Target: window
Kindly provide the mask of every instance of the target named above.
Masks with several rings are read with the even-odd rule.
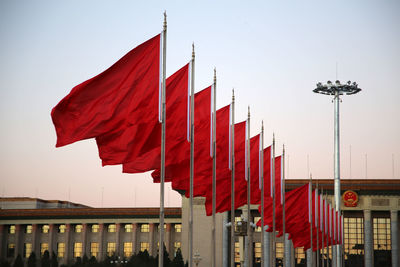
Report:
[[[145,250],[149,251],[149,243],[147,242],[141,242],[140,245],[140,251],[144,252]]]
[[[298,247],[296,248],[295,249],[295,264],[303,264],[305,267],[305,254],[304,247]]]
[[[108,242],[107,245],[107,255],[110,257],[114,255],[116,250],[116,243],[114,242]]]
[[[94,257],[98,258],[99,252],[99,243],[97,242],[92,242],[91,244],[90,251],[90,255]]]
[[[175,224],[174,229],[175,227],[175,232],[180,233],[182,230],[182,225],[180,224]]]
[[[346,263],[354,266],[359,265],[364,263],[364,221],[363,217],[343,217],[344,241],[344,255]],[[331,250],[329,252],[332,256]]]
[[[115,224],[111,224],[109,225],[108,226],[108,232],[112,233],[116,232],[116,225]]]
[[[42,233],[49,233],[49,225],[42,225]]]
[[[127,258],[132,256],[133,252],[132,254],[133,251],[132,246],[132,242],[125,242],[123,243],[124,257],[126,257]]]
[[[15,249],[15,244],[11,243],[9,243],[7,247],[7,257],[14,257]]]
[[[131,232],[133,231],[133,225],[131,224],[125,224],[124,229],[125,227],[125,232],[128,232],[126,233]]]
[[[149,224],[142,224],[141,227],[141,232],[149,232]]]
[[[179,241],[175,242],[174,243],[174,248],[175,252],[179,249],[181,248],[181,242],[177,242]]]
[[[41,243],[40,246],[40,255],[43,256],[45,251],[48,251],[49,247],[48,243]]]
[[[391,250],[391,237],[390,218],[373,218],[373,222],[374,250]]]
[[[32,244],[30,243],[25,243],[24,246],[24,252],[23,254],[25,258],[29,258],[29,257],[32,252]]]
[[[261,261],[261,256],[262,252],[261,247],[261,243],[259,242],[255,242],[254,245],[254,249],[255,261],[256,263],[260,263]]]
[[[276,242],[276,258],[279,259],[283,259],[284,252],[283,247],[283,242]]]
[[[57,257],[62,258],[64,257],[65,253],[65,243],[58,243],[57,246]]]
[[[240,265],[240,244],[239,242],[235,242],[235,254],[234,252],[235,256],[234,254],[235,263],[239,263]],[[235,220],[236,222],[236,218],[240,218],[241,217],[236,217]]]
[[[15,234],[16,228],[16,226],[14,225],[10,225],[9,228],[9,234]]]
[[[65,224],[61,224],[60,226],[59,224],[58,231],[60,233],[65,233],[66,231],[66,225]]]
[[[256,223],[262,218],[260,217],[254,217],[254,224],[258,224]],[[255,230],[253,231],[257,232],[261,232],[261,226],[256,226]]]
[[[32,233],[32,225],[26,225],[25,232],[25,233],[30,234]]]
[[[77,233],[81,233],[83,229],[83,225],[79,224],[77,225],[75,225],[75,232]]]
[[[79,257],[83,257],[82,256],[83,247],[81,242],[75,242],[74,244],[74,248],[73,253],[75,258]]]
[[[93,224],[91,228],[92,233],[96,233],[99,232],[99,225],[97,224]]]

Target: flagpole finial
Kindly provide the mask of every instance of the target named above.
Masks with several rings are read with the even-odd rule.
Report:
[[[283,154],[285,154],[285,144],[283,144]]]
[[[234,102],[235,98],[234,91],[234,87],[232,90],[232,102]]]
[[[250,106],[248,106],[248,118],[250,118]]]
[[[167,15],[165,10],[163,14],[164,14],[164,21],[163,26],[164,32],[167,28]]]
[[[194,41],[192,44],[192,59],[196,58],[195,57],[195,50]]]
[[[216,69],[214,66],[214,86],[216,83],[216,78],[217,80],[216,75]]]
[[[275,133],[273,133],[273,144],[275,144]]]
[[[261,124],[262,122],[261,128],[262,133],[264,131],[264,127],[263,120],[262,120]]]

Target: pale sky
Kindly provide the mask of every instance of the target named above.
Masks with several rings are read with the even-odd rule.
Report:
[[[333,178],[333,110],[332,97],[314,94],[315,83],[329,80],[356,81],[363,90],[358,95],[343,96],[341,106],[341,178],[400,179],[400,48],[400,2],[395,0],[371,1],[362,0],[321,2],[316,1],[167,1],[89,1],[26,1],[2,0],[0,4],[0,191],[2,196],[68,200],[96,207],[159,206],[159,184],[153,184],[149,173],[134,175],[122,174],[120,166],[102,167],[94,140],[86,140],[56,149],[56,136],[50,115],[51,110],[73,87],[106,69],[131,49],[162,31],[163,11],[167,10],[168,20],[167,55],[167,75],[171,74],[190,60],[192,41],[196,48],[196,92],[211,84],[214,66],[218,75],[217,108],[230,103],[232,87],[235,88],[237,122],[247,117],[247,105],[251,108],[251,135],[259,133],[262,119],[265,125],[265,145],[271,143],[272,133],[276,134],[278,154],[284,142],[287,149],[288,178],[307,178],[309,169],[315,179]],[[167,185],[166,206],[180,206],[180,196]]]

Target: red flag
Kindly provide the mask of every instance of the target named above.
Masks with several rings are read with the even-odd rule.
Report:
[[[107,141],[97,139],[100,155],[103,160],[103,165],[108,164],[113,164],[124,163],[123,169],[129,169],[130,173],[144,172],[155,169],[160,167],[161,149],[161,124],[156,120],[145,125],[147,129],[152,129],[150,133],[134,135],[132,131],[136,131],[136,126],[134,125],[126,128],[121,135],[115,136]],[[177,144],[185,141],[187,137],[187,131],[188,127],[187,118],[188,96],[188,80],[190,68],[190,64],[187,64],[176,72],[166,80],[166,125],[165,144],[166,158],[170,157],[169,151]],[[107,153],[106,157],[103,152],[111,149],[111,151],[121,151],[116,158],[114,153]]]
[[[262,148],[260,146],[260,134],[258,134],[250,139],[250,159],[251,179],[250,177],[251,183],[251,199],[250,203],[253,204],[260,204],[261,202],[261,196],[260,171],[259,167],[260,163],[260,152],[262,152]]]
[[[92,138],[124,128],[131,123],[146,122],[158,118],[158,104],[160,80],[160,35],[157,35],[129,52],[105,71],[94,77],[74,87],[69,94],[60,101],[53,109],[51,114],[57,135],[57,142],[56,147],[64,146],[85,139]],[[148,111],[155,107],[155,112]]]

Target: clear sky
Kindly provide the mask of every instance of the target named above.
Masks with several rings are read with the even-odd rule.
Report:
[[[102,167],[94,140],[86,140],[61,148],[55,149],[56,136],[49,112],[74,86],[106,69],[131,49],[162,31],[163,10],[168,14],[167,74],[171,74],[190,60],[192,41],[196,47],[196,92],[211,84],[214,66],[218,74],[217,108],[230,103],[232,87],[235,87],[237,122],[247,117],[247,105],[251,108],[251,131],[253,135],[259,133],[262,119],[266,127],[265,144],[271,143],[273,131],[276,136],[278,154],[284,142],[287,149],[288,178],[307,178],[309,169],[314,178],[333,178],[333,106],[331,97],[314,94],[315,83],[329,80],[356,81],[364,91],[356,95],[343,97],[341,105],[341,174],[343,178],[400,178],[400,15],[400,2],[395,0],[374,1],[362,0],[340,1],[167,1],[28,1],[2,0],[0,4],[0,191],[2,196],[25,196],[73,201],[96,207],[131,206],[159,206],[159,185],[153,185],[149,173],[136,175],[122,174],[120,166]],[[166,206],[180,206],[180,195],[168,189],[166,195]]]

